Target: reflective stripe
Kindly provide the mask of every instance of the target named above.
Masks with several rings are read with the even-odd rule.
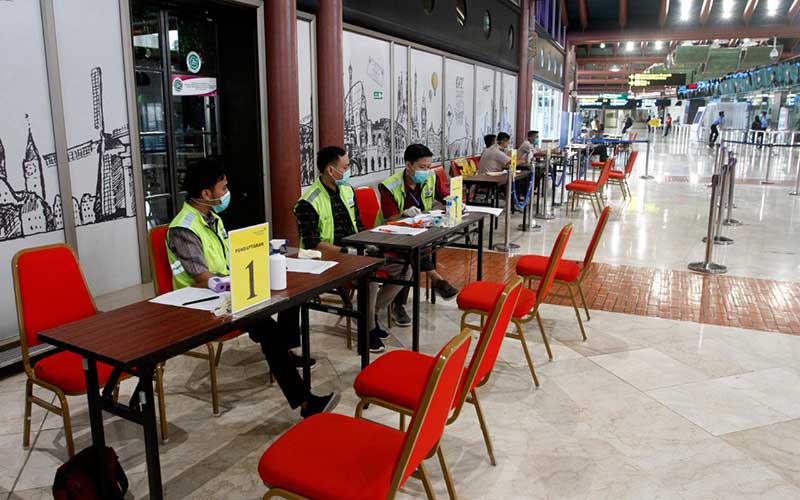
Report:
[[[185,270],[183,266],[180,262],[181,261],[177,261],[178,266],[177,267],[173,265],[172,270],[173,276],[177,276],[185,273]]]
[[[320,192],[321,191],[317,188],[310,194],[308,196],[305,200],[309,203],[313,203],[315,199],[319,196]]]
[[[180,261],[176,261],[171,264],[171,268],[173,271],[178,268],[181,267],[182,267]]]
[[[385,186],[391,191],[398,187],[402,184],[402,179],[399,179]]]
[[[180,226],[184,228],[190,228],[196,216],[192,213],[190,212],[191,213],[187,213],[183,220],[181,222]]]

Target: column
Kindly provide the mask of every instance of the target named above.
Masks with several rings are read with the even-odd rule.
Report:
[[[524,141],[530,124],[529,115],[530,114],[529,97],[531,90],[531,75],[529,74],[528,57],[528,44],[530,20],[530,8],[532,0],[522,0],[519,20],[518,35],[517,41],[519,70],[517,81],[518,86],[517,90],[516,129],[516,143],[518,147]]]
[[[342,57],[343,51],[342,0],[320,0],[316,24],[317,80],[318,111],[319,121],[319,147],[332,145],[344,147],[344,109],[343,67]]]
[[[265,17],[267,73],[270,179],[272,214],[271,228],[273,238],[287,238],[293,246],[297,246],[299,239],[292,209],[300,194],[301,177],[300,171],[299,106],[298,88],[296,4],[295,0],[271,0],[264,3]]]

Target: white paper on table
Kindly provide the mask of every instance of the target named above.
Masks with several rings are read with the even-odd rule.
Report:
[[[493,207],[481,206],[466,205],[467,212],[481,213],[485,213],[490,214],[496,217],[502,214],[504,208],[497,208]]]
[[[378,232],[402,235],[416,236],[428,230],[425,228],[418,228],[396,225],[385,225],[374,228],[370,231],[374,232]]]
[[[496,172],[487,172],[486,175],[493,176],[500,176],[507,175],[508,171],[509,170],[502,170],[504,171]]]
[[[287,268],[288,272],[316,274],[320,274],[333,267],[339,263],[335,261],[328,261],[312,259],[286,258]]]
[[[422,222],[429,222],[433,219],[435,215],[430,213],[423,213],[412,217],[399,220],[398,222],[409,224],[416,224]],[[436,215],[440,216],[443,214],[438,214]]]
[[[206,288],[186,287],[156,297],[150,300],[150,302],[159,304],[190,308],[196,310],[213,311],[223,302],[223,298],[230,295],[230,292],[216,293]],[[215,299],[211,300],[207,300],[194,304],[186,304],[186,303],[212,297]]]

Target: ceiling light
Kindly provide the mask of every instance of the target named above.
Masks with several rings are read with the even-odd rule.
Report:
[[[603,42],[602,42],[599,44],[599,48],[604,49],[606,48],[606,44]]]
[[[689,21],[691,15],[693,0],[682,0],[680,9],[681,17],[680,16],[681,21]]]
[[[632,41],[628,41],[626,44],[626,51],[631,52],[634,50],[635,43]]]
[[[610,68],[610,71],[615,72],[619,72],[620,70],[620,68],[619,67],[615,65]]]
[[[778,12],[778,9],[780,5],[780,0],[768,0],[766,8],[767,8],[767,16],[772,17],[776,16]]]
[[[655,41],[655,49],[657,50],[661,50],[663,46],[663,42],[659,40],[657,41]]]
[[[734,0],[723,0],[722,5],[722,19],[728,19],[732,18],[733,14]]]

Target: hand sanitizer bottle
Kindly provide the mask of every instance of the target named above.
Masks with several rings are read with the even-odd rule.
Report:
[[[287,288],[287,261],[285,256],[281,253],[281,249],[285,244],[286,240],[282,239],[274,239],[270,241],[272,249],[269,258],[269,266],[270,288],[275,291],[283,290]]]

